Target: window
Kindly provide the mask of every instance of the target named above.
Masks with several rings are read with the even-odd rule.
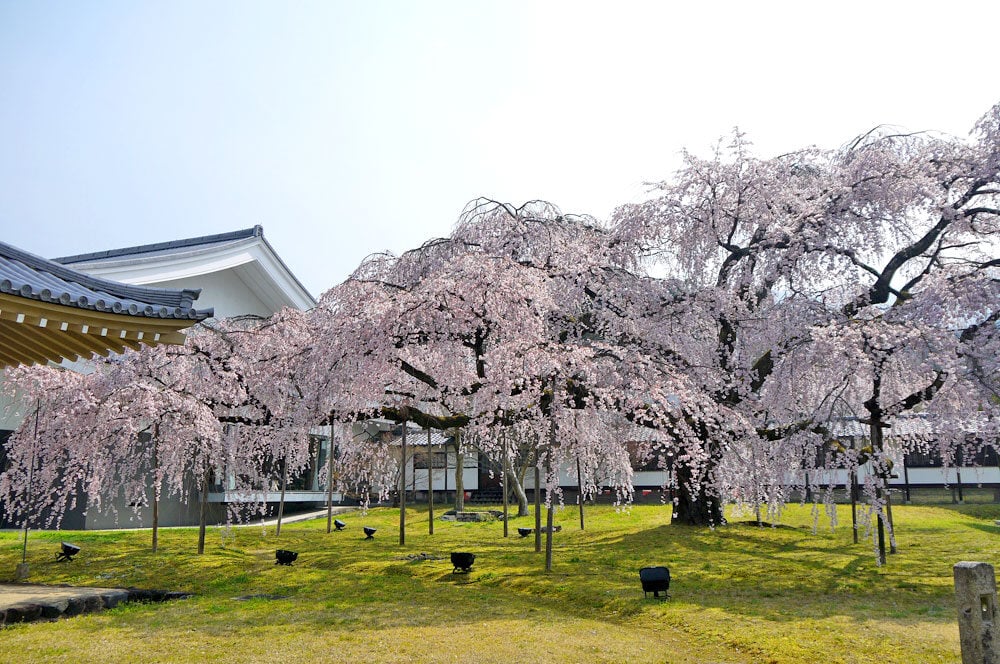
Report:
[[[413,465],[414,469],[428,469],[428,456],[425,450],[415,452]],[[445,468],[446,452],[440,451],[433,452],[432,465],[434,469],[441,469]]]

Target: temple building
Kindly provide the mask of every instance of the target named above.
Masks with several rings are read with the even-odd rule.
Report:
[[[191,288],[158,288],[122,283],[90,275],[0,242],[0,367],[90,358],[94,354],[102,356],[143,345],[184,342],[183,330],[213,315],[212,309],[194,309],[194,302],[199,296],[199,290]]]
[[[232,232],[56,258],[49,261],[0,242],[0,365],[8,365],[85,360],[147,345],[184,342],[183,330],[205,319],[252,315],[267,317],[285,307],[310,310],[317,302],[272,248],[259,226]],[[106,514],[88,513],[81,509],[67,515],[61,527],[73,529],[148,525],[145,519],[135,519],[129,510],[120,511],[118,519]],[[194,522],[189,506],[177,504],[163,506],[161,525],[184,525]],[[22,420],[15,404],[0,404],[0,443]],[[314,489],[296,495],[299,500],[320,500],[326,495],[318,489],[318,468],[312,477],[299,479],[303,489]],[[223,503],[230,498],[221,487],[209,497],[221,512]]]

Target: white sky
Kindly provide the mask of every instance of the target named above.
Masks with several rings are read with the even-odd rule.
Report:
[[[449,232],[465,202],[480,195],[518,204],[533,197],[550,200],[569,212],[606,217],[616,205],[643,197],[644,182],[669,178],[684,146],[700,153],[738,124],[764,157],[813,144],[832,148],[881,122],[965,136],[978,117],[1000,99],[1000,3],[760,2],[601,2],[293,2],[92,2],[0,1],[0,240],[48,257],[231,231],[262,223],[269,241],[314,296],[343,279],[365,255],[382,249],[399,252]]]

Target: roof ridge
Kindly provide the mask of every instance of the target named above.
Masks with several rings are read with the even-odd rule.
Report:
[[[251,228],[213,235],[142,245],[134,247],[108,250],[51,259],[60,263],[70,265],[98,260],[118,258],[127,259],[131,257],[137,261],[143,260],[143,254],[150,254],[164,250],[190,248],[243,239],[258,238],[262,244],[294,285],[303,293],[312,306],[316,306],[316,299],[291,270],[264,235],[262,224],[257,224]]]
[[[69,264],[93,260],[126,256],[147,253],[169,249],[189,247],[226,241],[250,238],[263,236],[263,227],[258,224],[251,228],[211,235],[135,246],[67,256],[54,258],[51,260],[63,264]]]

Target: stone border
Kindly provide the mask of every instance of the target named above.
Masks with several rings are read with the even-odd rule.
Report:
[[[495,510],[461,511],[447,510],[439,519],[446,521],[471,522],[486,522],[500,520],[503,518],[503,512]]]
[[[53,587],[53,590],[63,591],[59,596],[15,603],[5,608],[0,607],[0,627],[18,623],[42,620],[54,620],[114,608],[124,603],[139,602],[160,602],[191,597],[191,593],[132,588],[120,589],[103,589],[99,592],[87,592],[94,589],[82,588]],[[79,591],[78,595],[71,595],[72,591]]]

